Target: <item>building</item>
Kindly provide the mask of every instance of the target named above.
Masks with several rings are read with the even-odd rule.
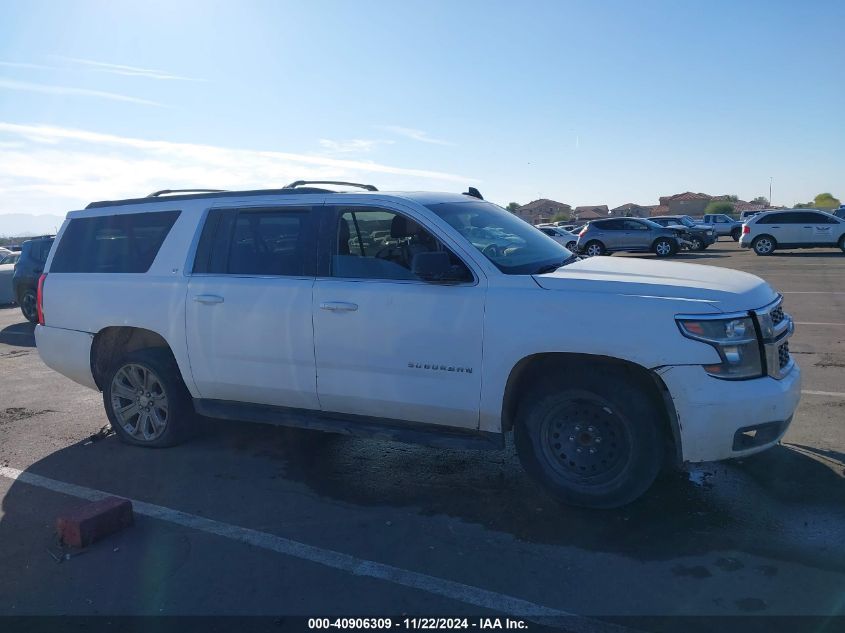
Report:
[[[653,206],[645,206],[632,203],[627,203],[610,210],[609,215],[616,217],[636,217],[645,218],[650,217]]]
[[[709,203],[713,200],[713,196],[702,193],[686,192],[669,196],[663,196],[659,198],[660,206],[668,208],[668,214],[675,215],[684,215],[699,216],[703,215],[705,210]]]
[[[538,199],[522,206],[516,209],[515,215],[532,224],[546,223],[551,222],[553,217],[559,214],[563,214],[570,218],[572,210],[570,205],[549,199]]]
[[[609,215],[609,210],[607,205],[590,205],[586,206],[579,206],[575,208],[574,217],[577,221],[591,220],[608,217]]]

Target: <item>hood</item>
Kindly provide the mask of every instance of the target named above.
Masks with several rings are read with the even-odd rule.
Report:
[[[716,309],[725,312],[743,311],[762,307],[775,300],[778,295],[765,281],[754,275],[730,269],[702,265],[648,260],[635,258],[593,257],[569,264],[552,273],[534,276],[535,280],[543,289],[609,293],[647,298],[666,299],[707,303]],[[696,311],[691,305],[690,312]]]

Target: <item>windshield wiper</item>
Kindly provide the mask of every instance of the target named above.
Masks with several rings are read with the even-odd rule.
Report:
[[[545,265],[541,267],[536,271],[532,274],[543,274],[553,272],[562,267],[575,261],[579,261],[581,258],[574,254],[562,262],[553,264]]]

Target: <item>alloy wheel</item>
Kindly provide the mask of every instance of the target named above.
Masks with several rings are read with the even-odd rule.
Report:
[[[168,399],[161,380],[151,369],[139,364],[127,364],[119,369],[112,380],[110,393],[113,412],[118,423],[129,436],[139,441],[150,442],[160,437],[166,428],[168,420]]]

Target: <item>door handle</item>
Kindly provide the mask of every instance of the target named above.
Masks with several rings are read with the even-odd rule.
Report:
[[[778,229],[782,227],[779,226],[771,226],[772,229]]]
[[[344,302],[323,302],[319,305],[321,309],[335,312],[342,311],[357,311],[358,305],[354,303]]]
[[[224,297],[216,295],[206,294],[201,295],[194,296],[194,301],[205,304],[218,304],[224,302]]]

